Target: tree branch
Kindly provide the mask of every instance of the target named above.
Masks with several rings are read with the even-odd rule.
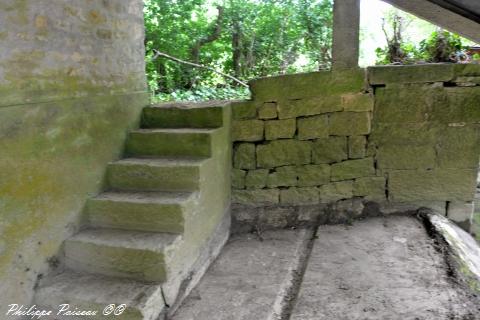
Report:
[[[210,67],[182,60],[159,51],[155,49],[152,50],[156,53],[155,54],[152,58],[152,60],[157,59],[155,58],[161,57],[180,63],[192,66],[194,67],[206,69],[216,73],[224,77],[226,77],[230,79],[247,88],[248,88],[248,84],[234,77],[224,73],[216,70]]]

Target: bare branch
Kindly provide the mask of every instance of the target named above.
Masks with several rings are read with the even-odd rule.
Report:
[[[161,57],[180,63],[187,65],[193,66],[194,67],[206,69],[216,73],[224,77],[226,77],[230,79],[247,88],[248,88],[248,84],[234,77],[224,73],[216,70],[210,67],[187,61],[182,60],[159,51],[155,49],[152,50],[156,53],[155,54],[152,58],[152,60],[157,59],[155,58]]]

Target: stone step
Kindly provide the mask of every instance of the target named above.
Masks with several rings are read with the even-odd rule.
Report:
[[[133,131],[129,134],[126,144],[126,154],[129,156],[163,156],[167,157],[171,156],[176,157],[211,157],[213,135],[222,129],[179,128],[181,129],[141,129]]]
[[[90,226],[96,228],[100,227],[105,228],[115,228],[129,230],[176,233],[182,233],[184,230],[184,222],[187,212],[193,204],[197,197],[197,193],[160,192],[105,192],[94,198],[88,200],[86,210]]]
[[[155,233],[110,229],[86,229],[65,241],[65,261],[68,268],[77,271],[98,274],[147,282],[162,282],[166,280],[166,266],[168,255],[181,241],[182,236],[168,233]]]
[[[70,271],[65,272],[52,278],[48,283],[41,286],[37,289],[34,300],[35,304],[46,310],[53,310],[54,318],[59,320],[87,318],[93,320],[107,319],[130,320],[156,320],[162,312],[164,308],[164,303],[161,291],[160,285],[149,285],[126,279],[110,278],[97,275],[83,274]],[[63,314],[57,316],[60,304],[70,304],[70,309],[86,310],[97,311],[96,316],[80,317],[77,318],[70,315]],[[107,306],[112,304],[119,306],[125,303],[126,307],[124,312],[117,316],[108,317],[103,315],[103,311]]]
[[[223,101],[199,102],[184,102],[157,104],[152,105],[143,109],[142,122],[142,128],[217,128],[223,126],[224,122],[224,109],[228,102]]]
[[[208,161],[208,159],[174,159],[152,158],[129,158],[111,163],[107,166],[107,181],[109,189],[118,190],[157,191],[195,191],[199,189],[200,179],[200,170]]]

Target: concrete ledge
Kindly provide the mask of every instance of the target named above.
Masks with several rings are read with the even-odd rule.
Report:
[[[480,247],[473,237],[454,223],[446,218],[440,215],[432,213],[424,213],[425,216],[433,231],[445,241],[449,247],[449,262],[454,264],[453,266],[456,272],[456,276],[465,282],[472,291],[480,293]]]

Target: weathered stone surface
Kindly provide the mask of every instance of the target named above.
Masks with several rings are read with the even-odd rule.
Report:
[[[312,157],[313,163],[317,164],[328,163],[333,163],[338,162],[344,160],[348,158],[347,151],[347,137],[330,137],[323,139],[318,139],[313,141],[312,150]]]
[[[267,182],[268,170],[266,169],[258,169],[256,170],[249,170],[246,176],[245,183],[246,188],[249,189],[260,189],[265,187]]]
[[[310,163],[311,159],[311,142],[307,141],[301,141],[290,139],[286,140],[279,140],[270,142],[266,144],[257,146],[257,166],[261,168],[270,168],[287,165],[301,165]]]
[[[331,165],[331,180],[334,181],[346,180],[375,175],[375,171],[373,158],[366,158],[362,159],[354,160],[349,160],[342,162]]]
[[[236,120],[238,121],[233,121],[232,126],[232,137],[233,141],[259,141],[263,140],[264,134],[264,122],[260,120]]]
[[[252,101],[234,101],[236,102],[232,102],[232,117],[235,121],[236,120],[255,119],[257,114],[256,106],[254,102]]]
[[[251,143],[238,143],[234,149],[234,167],[240,169],[256,169],[255,152],[255,144]]]
[[[277,204],[279,201],[279,190],[275,189],[260,189],[256,190],[232,190],[232,202],[234,203],[252,205],[268,205]]]
[[[473,217],[474,211],[474,202],[470,201],[469,202],[457,201],[453,201],[448,203],[447,208],[447,217],[451,220],[455,221],[461,226],[468,231],[471,225]]]
[[[232,183],[232,187],[236,189],[244,189],[245,187],[245,183],[246,171],[244,170],[237,169],[233,168],[232,171],[231,177]]]
[[[382,201],[386,200],[386,179],[383,177],[362,177],[364,178],[359,178],[354,181],[353,186],[353,196],[362,196],[366,198],[364,199],[375,201]]]
[[[369,112],[335,112],[330,117],[330,122],[329,131],[330,135],[348,136],[357,135],[365,135],[370,133],[371,127],[371,118]]]
[[[374,102],[374,98],[371,94],[363,93],[348,93],[350,94],[345,94],[341,96],[341,101],[343,110],[346,111],[360,112],[369,111],[373,111]]]
[[[423,122],[430,119],[435,108],[446,108],[446,102],[443,84],[425,84],[417,85],[394,85],[383,88],[377,88],[375,95],[376,102],[375,117],[375,121],[386,123],[394,123]]]
[[[463,126],[449,127],[443,129],[441,132],[436,145],[437,159],[439,167],[444,168],[477,168],[478,166],[480,151],[480,135],[478,126],[468,125]]]
[[[303,140],[313,139],[318,138],[328,138],[328,119],[327,115],[319,115],[316,116],[298,119],[298,139]]]
[[[430,122],[424,122],[422,123],[376,123],[369,138],[369,143],[374,143],[377,147],[394,145],[403,146],[416,146],[435,145],[441,132],[444,130],[445,126],[440,126]]]
[[[320,199],[321,203],[328,203],[336,201],[343,199],[348,199],[353,197],[353,181],[342,181],[340,182],[335,182],[324,185],[319,188],[320,194]]]
[[[396,83],[420,83],[443,82],[451,81],[454,77],[454,64],[426,64],[424,65],[400,66],[383,66],[369,67],[367,70],[369,82],[372,85]]]
[[[379,206],[380,212],[387,215],[392,214],[398,213],[415,212],[422,208],[427,208],[432,210],[437,213],[441,214],[445,216],[446,214],[446,201],[425,201],[403,202],[395,202],[389,201],[387,202],[379,202]]]
[[[290,186],[297,186],[297,166],[285,166],[283,167],[279,167],[275,169],[275,172],[270,173],[267,179],[267,187],[270,188]]]
[[[308,165],[302,166],[297,168],[298,176],[298,186],[304,187],[305,186],[317,186],[328,183],[330,180],[330,165],[324,164],[318,165]]]
[[[431,117],[431,121],[437,121],[451,125],[455,125],[461,123],[467,123],[467,124],[480,122],[480,108],[478,108],[480,101],[480,86],[474,87],[448,87],[444,88],[445,96],[445,100],[440,104],[435,105]]]
[[[476,169],[435,169],[433,170],[407,170],[391,171],[389,174],[389,198],[393,201],[398,202],[421,201],[473,201],[476,184]]]
[[[296,99],[334,95],[339,95],[343,93],[358,92],[362,90],[365,86],[365,70],[358,68],[339,71],[326,71],[287,75],[278,76],[256,79],[250,82],[250,86],[254,99],[258,101],[276,101],[288,99]]]
[[[283,101],[278,105],[279,117],[280,119],[293,118],[303,116],[308,116],[321,114],[333,112],[342,110],[341,100],[339,95],[333,95],[329,96],[323,96],[311,98],[307,98],[295,100],[289,100]]]
[[[419,146],[397,145],[393,144],[392,145],[382,146],[377,149],[377,156],[378,168],[383,170],[390,169],[430,169],[435,167],[436,159],[436,153],[433,145]]]
[[[289,220],[293,220],[295,213],[295,207],[267,207],[262,210],[258,220],[259,225],[268,228],[284,228],[288,226]]]
[[[353,198],[340,200],[334,205],[334,210],[337,216],[333,218],[334,222],[336,220],[339,222],[347,222],[359,217],[362,216],[365,206],[361,198]]]
[[[295,119],[287,119],[283,120],[273,120],[265,122],[265,136],[266,140],[273,140],[280,139],[291,138],[295,135],[296,129],[296,123]]]
[[[319,192],[318,188],[314,187],[302,187],[304,188],[290,187],[292,188],[284,189],[280,190],[280,203],[285,204],[293,204],[297,205],[306,204],[313,204],[319,202]]]
[[[258,118],[261,119],[273,119],[277,118],[277,104],[274,102],[265,102],[259,107],[258,112]]]
[[[365,136],[352,136],[348,137],[348,157],[351,159],[357,159],[362,158],[366,156],[366,147],[367,141]]]

